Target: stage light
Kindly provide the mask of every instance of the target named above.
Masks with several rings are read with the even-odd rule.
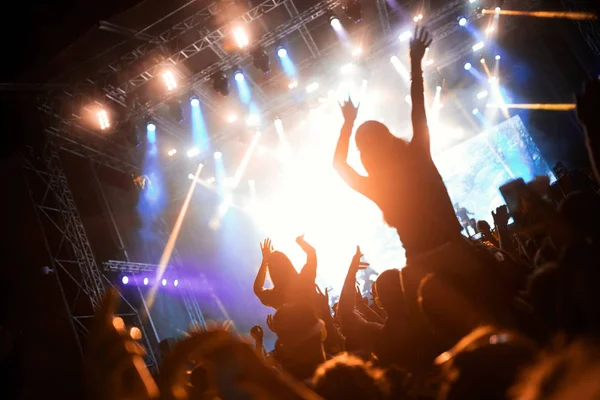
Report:
[[[178,279],[175,279],[173,283],[173,286],[176,287],[177,287],[179,283]]]
[[[129,283],[129,279],[128,276],[123,276],[121,280],[123,284],[127,284]]]
[[[239,48],[243,48],[249,45],[249,41],[248,37],[244,29],[240,27],[237,27],[233,29],[233,35],[236,42]]]
[[[268,55],[262,48],[258,48],[252,52],[253,63],[255,67],[261,71],[266,74],[270,72],[270,60]]]
[[[162,286],[166,286],[167,284],[167,279],[165,279],[163,278],[161,282]]]
[[[97,116],[100,128],[102,130],[108,129],[110,126],[110,124],[106,110],[103,109],[97,112]]]
[[[358,47],[357,47],[353,49],[352,54],[355,57],[359,57],[362,53],[362,48]]]
[[[286,49],[282,47],[279,47],[277,51],[277,54],[279,58],[283,58],[287,57],[288,54]]]
[[[485,43],[483,42],[479,42],[474,45],[473,45],[472,49],[475,53],[476,52],[484,48],[485,47]]]
[[[193,148],[187,151],[187,156],[190,158],[194,157],[200,154],[200,149],[196,147]]]
[[[436,91],[439,92],[442,90],[442,87],[438,85],[437,87],[436,85]]]
[[[418,22],[419,21],[418,16],[415,16],[413,19],[414,22]]]
[[[169,91],[173,90],[177,87],[177,83],[176,82],[175,77],[172,71],[165,71],[162,76]]]
[[[402,42],[406,42],[407,41],[411,38],[413,34],[412,31],[405,31],[399,36],[399,40]]]
[[[417,18],[418,20],[422,20],[423,19],[423,15],[422,14],[418,14]]]
[[[223,96],[228,96],[230,92],[229,82],[225,73],[221,71],[217,71],[212,77],[213,84],[213,88],[215,91]]]
[[[496,85],[498,84],[498,80],[497,77],[490,77],[488,80],[488,82],[492,85]]]
[[[487,28],[485,32],[488,36],[489,35],[495,31],[493,30],[495,30],[493,26],[491,26]]]
[[[481,64],[485,64],[486,62],[484,58],[480,59]]]
[[[245,78],[243,72],[241,70],[237,70],[234,75],[234,79],[238,82],[242,82]]]
[[[218,151],[215,151],[213,155],[214,159],[222,159],[222,153]]]
[[[198,98],[194,97],[192,98],[191,98],[190,102],[191,106],[196,107],[200,105],[200,102]]]
[[[500,55],[496,55],[495,58],[496,60],[500,60],[501,58],[501,56]]]
[[[229,123],[233,123],[237,121],[238,118],[237,115],[233,114],[230,114],[227,118],[227,122]]]
[[[472,114],[475,115],[477,115],[479,112],[480,111],[476,108],[472,110]]]
[[[346,4],[344,8],[345,13],[347,17],[356,23],[360,22],[362,17],[362,9],[360,3],[356,0],[349,0]]]
[[[470,0],[468,1],[472,4],[476,2],[478,0]]]
[[[156,125],[154,123],[150,122],[148,122],[147,125],[147,130],[151,132],[154,132],[156,129]]]
[[[149,280],[146,276],[143,280],[143,284],[146,286],[148,285],[149,281]]]
[[[248,126],[257,126],[260,122],[260,118],[258,114],[253,113],[249,115],[246,121],[246,122]]]
[[[307,93],[312,93],[318,90],[319,88],[319,83],[315,82],[314,82],[310,84],[306,87],[306,88]]]
[[[288,86],[289,89],[294,89],[298,86],[298,82],[297,81],[293,81],[289,83]]]
[[[434,60],[432,59],[425,61],[424,65],[426,66],[430,66],[434,64]]]
[[[341,71],[342,74],[349,74],[355,71],[355,65],[351,63],[345,64],[347,65],[342,66]]]
[[[468,62],[464,64],[464,69],[468,71],[472,68],[472,67],[471,63]]]
[[[188,175],[188,179],[193,180],[195,176],[193,176],[195,175],[191,173]]]
[[[177,150],[173,148],[174,149],[170,149],[167,154],[169,155],[167,156],[174,156],[177,152]]]
[[[339,19],[333,14],[332,13],[329,17],[329,22],[332,28],[337,32],[341,32],[343,29],[343,27]]]
[[[477,94],[477,98],[479,99],[483,99],[487,97],[488,96],[488,92],[486,91],[482,91]]]
[[[467,19],[465,17],[461,17],[458,22],[460,26],[466,26],[467,24]]]
[[[495,9],[495,13],[499,14],[501,12],[501,8],[500,7],[496,7]]]

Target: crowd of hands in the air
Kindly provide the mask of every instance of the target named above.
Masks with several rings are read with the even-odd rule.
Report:
[[[585,131],[593,170],[589,188],[568,194],[557,204],[546,199],[547,180],[532,182],[522,194],[528,219],[537,223],[515,228],[509,225],[510,212],[504,205],[493,212],[494,227],[479,223],[481,239],[476,241],[463,237],[450,200],[429,154],[429,137],[423,97],[421,62],[431,39],[426,31],[418,28],[410,44],[413,107],[412,118],[414,137],[410,143],[393,137],[384,125],[370,121],[358,128],[355,139],[368,176],[361,176],[346,164],[348,145],[358,110],[350,101],[341,104],[344,121],[333,165],[349,186],[373,200],[380,208],[388,225],[396,229],[408,255],[404,269],[390,269],[380,273],[366,297],[356,287],[356,274],[365,267],[359,246],[355,249],[338,302],[331,307],[328,292],[316,287],[317,251],[300,236],[296,241],[307,254],[307,262],[298,273],[284,253],[275,251],[269,238],[260,244],[263,258],[253,289],[262,303],[276,310],[266,319],[266,326],[278,336],[274,350],[263,347],[264,329],[258,324],[246,336],[216,326],[196,330],[159,356],[160,366],[151,373],[144,363],[145,351],[139,343],[140,329],[128,329],[120,318],[114,318],[119,293],[108,291],[90,334],[85,363],[87,396],[99,399],[243,399],[250,398],[289,399],[579,399],[600,398],[600,351],[595,342],[600,331],[600,254],[599,250],[600,200],[597,193],[600,129],[600,82],[596,79],[587,83],[583,93],[577,97],[577,115]],[[267,272],[274,287],[264,288]]]

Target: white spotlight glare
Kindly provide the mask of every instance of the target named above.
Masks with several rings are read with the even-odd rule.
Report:
[[[143,280],[143,284],[146,286],[148,285],[149,281],[149,280],[146,276]]]
[[[213,155],[215,159],[221,159],[222,157],[222,153],[218,151],[216,151]]]
[[[476,2],[478,0],[470,0],[468,1],[472,4]]]
[[[500,55],[496,55],[495,58],[496,60],[500,60],[501,58],[501,56]]]
[[[437,86],[436,89],[437,92],[439,92],[443,89],[442,88],[441,86]]]
[[[236,114],[230,114],[227,118],[227,122],[230,123],[236,122],[238,118]]]
[[[415,16],[413,19],[414,22],[418,22],[419,21],[418,16]]]
[[[280,47],[277,51],[277,53],[278,57],[283,58],[287,57],[288,54],[286,49],[282,47]]]
[[[349,74],[353,72],[355,68],[354,64],[350,63],[346,64],[347,65],[342,66],[341,71],[342,74]]]
[[[293,81],[288,84],[288,88],[291,90],[291,89],[295,89],[298,85],[298,82],[297,81]]]
[[[477,115],[479,112],[480,111],[476,108],[472,110],[472,114],[475,115]]]
[[[194,179],[194,174],[190,173],[188,176],[189,179],[192,180]]]
[[[423,19],[423,15],[421,14],[420,13],[417,17],[418,20],[422,20]]]
[[[97,112],[97,116],[99,124],[101,130],[104,130],[110,127],[110,124],[106,110],[103,109]]]
[[[362,48],[358,47],[357,47],[353,49],[352,54],[355,57],[359,57],[362,53]]]
[[[306,87],[306,88],[307,93],[312,93],[318,90],[319,88],[319,83],[315,82],[314,82],[310,84]]]
[[[488,92],[486,91],[482,91],[477,94],[477,98],[479,99],[483,99],[487,97],[488,96]]]
[[[485,64],[486,62],[484,58],[480,59],[481,64]]]
[[[165,286],[167,285],[167,281],[166,279],[162,279],[161,284],[163,285],[161,286]]]
[[[260,119],[259,115],[253,113],[249,115],[246,121],[248,126],[255,126],[259,124],[260,123]]]
[[[471,63],[468,62],[464,64],[464,69],[468,71],[472,68],[472,67]]]
[[[199,106],[200,103],[198,98],[195,97],[190,100],[190,102],[191,106],[195,107]]]
[[[239,48],[243,48],[247,46],[248,46],[249,42],[248,36],[247,35],[243,28],[239,27],[233,29],[233,35],[237,44]]]
[[[330,24],[334,30],[338,32],[342,30],[343,28],[338,18],[335,17],[330,20]]]
[[[481,41],[481,42],[476,43],[472,48],[473,51],[476,52],[484,48],[485,47],[485,43]]]
[[[412,31],[405,31],[399,36],[399,40],[402,42],[406,42],[407,41],[411,38],[413,34]]]
[[[177,87],[177,83],[175,79],[174,75],[172,71],[165,71],[162,76],[169,91],[173,90]]]
[[[174,149],[170,149],[167,154],[170,156],[174,156],[177,152],[177,150],[173,148]]]
[[[179,282],[176,278],[173,283],[174,286],[177,287],[179,283]]]
[[[500,7],[496,7],[495,9],[495,13],[497,13],[497,14],[501,12],[501,8]]]
[[[240,71],[236,71],[234,75],[234,79],[238,82],[242,82],[245,78],[243,73]]]
[[[153,123],[151,122],[147,124],[147,130],[151,132],[154,132],[156,129],[156,125]]]
[[[200,154],[200,149],[195,147],[187,151],[187,156],[190,158],[194,157]]]
[[[462,26],[466,26],[467,24],[467,19],[465,17],[461,17],[459,20],[459,25]]]

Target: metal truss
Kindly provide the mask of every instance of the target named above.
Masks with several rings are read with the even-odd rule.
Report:
[[[206,329],[206,323],[202,312],[196,298],[188,281],[184,279],[180,282],[183,289],[183,294],[184,304],[190,320],[190,325],[196,328]],[[156,272],[159,268],[158,264],[140,263],[125,261],[110,260],[103,263],[104,271],[132,273],[132,274],[144,272]],[[180,265],[179,255],[175,249],[172,255],[176,265]],[[169,266],[168,268],[178,269],[178,267]]]
[[[323,0],[278,27],[264,35],[255,45],[258,47],[267,47],[276,43],[298,29],[303,25],[326,14],[327,11],[341,4],[341,0]],[[230,69],[237,65],[242,65],[247,59],[251,58],[250,54],[229,54],[218,62],[211,65],[199,72],[191,76],[188,80],[188,84],[194,89],[202,89],[202,84],[210,80],[211,76],[217,71]],[[175,96],[175,93],[164,93],[161,97],[159,101],[149,106],[149,110],[152,111],[163,105]]]
[[[299,31],[304,41],[309,49],[311,53],[313,58],[316,58],[320,56],[320,51],[313,38],[306,26],[306,24],[302,24],[299,29]],[[295,5],[293,0],[290,0],[284,4],[291,18],[298,16],[299,13]]]
[[[387,0],[375,0],[379,20],[382,27],[383,34],[387,37],[391,33],[391,29],[386,1]]]

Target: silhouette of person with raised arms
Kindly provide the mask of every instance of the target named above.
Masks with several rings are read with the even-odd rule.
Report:
[[[381,210],[387,224],[396,229],[406,252],[407,260],[431,251],[460,236],[462,228],[457,220],[454,208],[442,179],[431,157],[430,146],[430,137],[425,110],[424,89],[421,64],[427,48],[431,43],[430,35],[421,28],[417,27],[410,48],[412,79],[411,85],[413,138],[409,143],[392,135],[386,126],[376,121],[366,121],[357,129],[355,138],[361,160],[368,176],[362,176],[347,163],[347,158],[350,138],[358,110],[349,99],[340,105],[344,120],[334,157],[334,167],[347,184],[352,188],[375,202]]]

